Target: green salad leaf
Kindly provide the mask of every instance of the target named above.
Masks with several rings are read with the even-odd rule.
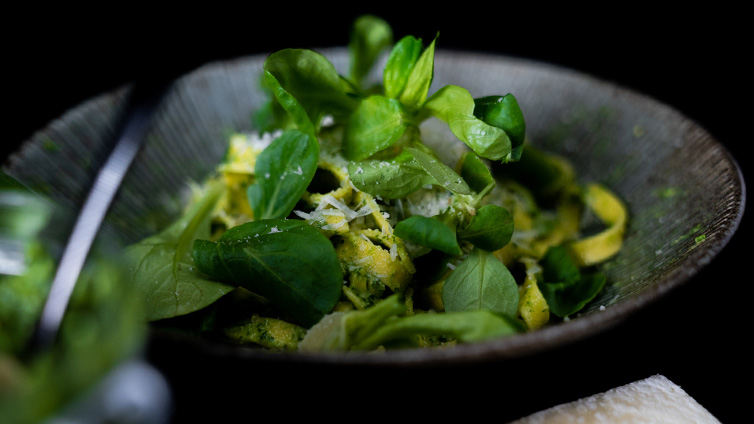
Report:
[[[466,152],[461,159],[460,170],[460,174],[471,190],[477,193],[483,192],[488,186],[495,184],[495,180],[490,170],[474,152]]]
[[[513,232],[514,225],[512,216],[506,208],[491,204],[487,204],[476,210],[476,214],[472,218],[467,226],[458,231],[458,236],[462,239],[472,243],[477,247],[489,251],[494,251],[499,249],[506,245],[510,242]]]
[[[265,60],[264,71],[272,76],[276,82],[300,104],[306,112],[311,122],[317,125],[325,115],[329,114],[340,117],[349,115],[356,105],[356,101],[347,95],[343,81],[331,62],[319,53],[306,49],[284,49],[272,54]]]
[[[191,254],[192,244],[196,238],[209,238],[211,213],[220,197],[224,188],[220,182],[209,183],[203,198],[186,211],[183,216],[163,231],[128,247],[125,252],[125,261],[138,294],[145,306],[146,319],[156,320],[183,315],[207,307],[236,287],[210,278],[198,270],[194,264]]]
[[[271,92],[277,102],[275,104],[281,108],[285,113],[288,123],[284,126],[287,128],[289,127],[296,128],[303,132],[315,137],[315,128],[306,111],[296,98],[286,91],[271,72],[264,72],[264,79],[266,86]]]
[[[491,252],[481,249],[473,249],[465,259],[455,267],[444,283],[442,295],[443,304],[447,312],[487,310],[512,317],[517,313],[519,297],[518,285],[509,270]]]
[[[510,139],[512,152],[509,161],[516,161],[520,159],[525,138],[526,128],[523,114],[515,97],[511,93],[504,96],[490,96],[474,99],[474,115],[488,124],[504,130]]]
[[[388,58],[383,73],[383,84],[386,97],[394,99],[399,99],[406,87],[412,71],[422,52],[423,46],[422,41],[412,36],[405,36],[398,41],[393,47]]]
[[[606,276],[602,273],[582,273],[570,256],[565,246],[556,246],[548,249],[541,261],[543,284],[539,284],[539,288],[547,302],[551,312],[560,317],[566,317],[579,311],[601,291],[606,282]]]
[[[427,149],[420,149],[413,147],[406,147],[405,150],[411,154],[417,162],[434,181],[434,184],[439,185],[456,194],[471,194],[469,187],[465,181],[452,169],[443,163],[435,156],[427,151]]]
[[[257,158],[255,168],[256,182],[248,187],[247,191],[249,202],[254,213],[255,219],[271,219],[287,217],[292,211],[312,180],[317,169],[319,158],[319,144],[314,137],[295,129],[285,130],[285,132],[262,151]]]
[[[204,240],[194,241],[193,258],[199,270],[221,281],[240,286],[264,297],[305,326],[311,326],[332,310],[340,295],[343,282],[343,274],[332,244],[319,230],[303,221],[283,219],[263,219],[242,224],[229,229],[215,242]]]
[[[453,85],[447,85],[438,90],[423,104],[422,113],[431,115],[447,123],[453,134],[466,144],[479,156],[492,160],[505,162],[513,160],[512,153],[513,146],[510,138],[504,129],[488,124],[474,115],[475,102],[467,89]]]
[[[422,53],[411,67],[405,86],[400,94],[399,99],[409,110],[418,110],[426,100],[434,77],[434,53],[437,36]]]
[[[364,15],[356,19],[353,25],[348,47],[350,59],[350,68],[349,75],[352,82],[357,86],[361,86],[363,80],[371,70],[379,55],[385,50],[391,47],[393,40],[393,35],[391,26],[385,21],[375,16],[369,15]]]
[[[408,218],[397,223],[394,230],[395,235],[407,241],[452,255],[459,256],[462,252],[457,240],[455,229],[450,227],[445,223],[437,219],[419,215],[415,215]]]
[[[406,153],[398,156],[392,160],[373,160],[348,163],[348,170],[350,178],[355,187],[362,191],[387,199],[396,199],[404,197],[418,190],[423,187],[436,182],[416,160],[411,155]]]
[[[363,160],[395,144],[405,131],[407,126],[404,120],[402,106],[399,101],[382,96],[374,95],[368,97],[359,103],[354,112],[349,118],[343,140],[343,156],[349,160]]]

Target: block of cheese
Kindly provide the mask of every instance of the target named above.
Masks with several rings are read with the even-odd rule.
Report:
[[[609,423],[677,423],[720,424],[719,420],[677,385],[662,375],[654,375],[649,378],[611,389],[605,392],[540,411],[512,422],[511,424],[542,424],[557,423],[562,424],[575,423],[586,424]]]

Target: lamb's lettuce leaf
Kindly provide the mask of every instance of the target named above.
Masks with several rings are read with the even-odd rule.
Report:
[[[466,227],[459,229],[458,234],[460,238],[473,244],[477,247],[489,251],[494,251],[503,247],[509,243],[512,236],[514,225],[513,218],[508,210],[500,206],[489,204],[478,209]]]
[[[436,182],[410,154],[404,153],[391,160],[373,160],[354,162],[349,163],[348,170],[350,178],[355,187],[361,190],[386,199],[395,199],[404,197],[416,191],[429,184]]]
[[[312,123],[318,125],[326,114],[338,117],[349,116],[358,102],[347,95],[342,79],[330,61],[321,54],[307,49],[284,49],[272,54],[265,60],[264,71],[274,77],[275,81],[301,105]]]
[[[408,147],[404,149],[411,154],[417,162],[434,181],[434,184],[441,186],[454,193],[463,195],[472,194],[467,184],[454,170],[443,163],[426,148]]]
[[[443,252],[449,255],[460,256],[462,252],[457,239],[455,229],[438,219],[417,215],[408,218],[397,223],[394,230],[395,234],[402,239],[423,246]]]
[[[393,36],[392,29],[387,22],[373,15],[365,15],[356,19],[353,25],[348,47],[350,59],[349,77],[356,86],[361,87],[363,80],[369,73],[380,54],[385,50],[391,47],[393,40]]]
[[[466,152],[461,159],[460,170],[460,174],[471,190],[477,193],[480,193],[492,184],[496,184],[490,170],[474,152]]]
[[[474,115],[475,102],[467,89],[454,85],[446,85],[429,97],[422,107],[422,114],[427,114],[435,117],[447,123],[453,134],[466,144],[479,156],[487,159],[506,162],[512,160],[512,143],[507,133],[501,128],[489,124]]]
[[[515,97],[511,94],[507,94],[503,96],[490,96],[474,99],[474,115],[488,124],[498,128],[503,129],[510,139],[511,145],[511,153],[509,161],[516,161],[520,159],[525,138],[526,128],[523,114]]]
[[[396,143],[406,130],[408,124],[405,122],[402,105],[399,101],[378,95],[373,95],[361,101],[349,118],[343,140],[343,155],[346,159],[354,161],[364,160]]]
[[[275,105],[279,106],[285,113],[285,122],[284,128],[296,128],[305,133],[315,136],[315,128],[306,111],[296,98],[286,91],[271,72],[264,72],[264,80],[267,87],[270,90],[276,101]]]
[[[284,132],[260,153],[256,160],[255,171],[256,181],[247,190],[248,197],[255,219],[264,219],[285,218],[290,214],[312,180],[317,169],[319,158],[319,144],[313,136],[294,129],[289,129]]]
[[[398,41],[393,47],[387,60],[386,66],[383,71],[383,83],[385,94],[388,98],[399,99],[406,87],[412,71],[422,52],[423,46],[422,41],[412,36],[405,36]]]
[[[411,68],[406,84],[400,95],[399,99],[404,106],[410,110],[418,110],[426,100],[434,77],[434,54],[437,37],[435,38],[425,50],[421,54]]]
[[[461,263],[457,265],[445,281],[443,286],[442,299],[446,312],[487,310],[512,317],[517,313],[519,297],[518,285],[507,267],[490,252],[482,249],[475,248],[470,253]]]
[[[541,261],[543,283],[537,285],[546,300],[551,312],[560,317],[566,317],[579,311],[601,291],[606,281],[606,276],[602,273],[583,273],[569,255],[567,248],[563,246],[555,246],[548,249]]]

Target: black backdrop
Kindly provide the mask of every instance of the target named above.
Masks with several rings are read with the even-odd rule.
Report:
[[[320,47],[346,44],[351,19],[365,11],[385,17],[393,26],[397,36],[412,34],[429,41],[439,30],[438,48],[468,49],[530,58],[579,70],[650,95],[697,121],[731,151],[742,167],[749,168],[745,146],[750,143],[750,71],[743,58],[750,53],[750,32],[743,25],[740,10],[677,10],[661,13],[652,7],[633,4],[592,9],[553,9],[543,5],[520,7],[446,6],[447,12],[406,12],[406,5],[381,4],[380,9],[331,8],[317,11],[281,3],[279,10],[251,5],[244,8],[203,4],[191,10],[155,11],[145,7],[137,12],[118,9],[33,10],[17,15],[9,14],[4,38],[3,147],[3,156],[64,111],[97,94],[155,73],[180,74],[206,62],[289,47]],[[749,224],[745,218],[736,236],[711,265],[684,286],[672,292],[610,333],[519,363],[489,364],[427,372],[404,371],[378,381],[391,385],[384,389],[369,388],[369,376],[281,376],[289,382],[277,388],[294,394],[293,405],[307,399],[317,400],[286,412],[292,417],[304,417],[310,407],[336,418],[347,403],[359,402],[364,411],[390,411],[393,405],[412,405],[423,413],[434,411],[494,412],[506,419],[557,403],[575,399],[656,374],[664,374],[725,422],[736,422],[746,406],[751,366],[745,341],[750,338],[749,311],[751,277],[743,259]],[[559,389],[525,393],[537,385],[506,380],[506,368],[531,366],[533,381]],[[564,373],[542,376],[535,372],[540,361],[562,361]],[[339,379],[338,393],[324,395],[317,389],[319,378]],[[260,370],[260,381],[272,378]],[[430,406],[416,401],[431,398]],[[229,407],[215,404],[205,409]],[[511,396],[521,386],[520,396]]]

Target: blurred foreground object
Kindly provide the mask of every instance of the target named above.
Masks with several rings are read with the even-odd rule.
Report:
[[[140,360],[146,339],[146,327],[142,319],[141,306],[124,279],[118,250],[104,239],[96,244],[78,280],[57,338],[50,348],[39,352],[30,350],[30,343],[53,277],[61,246],[57,232],[64,219],[52,203],[3,175],[0,191],[0,215],[3,219],[0,228],[0,255],[9,266],[0,274],[0,423],[17,423],[50,421],[52,417],[80,422],[124,422],[156,423],[165,421],[169,398],[166,385],[161,376]],[[138,396],[150,396],[146,401]]]

